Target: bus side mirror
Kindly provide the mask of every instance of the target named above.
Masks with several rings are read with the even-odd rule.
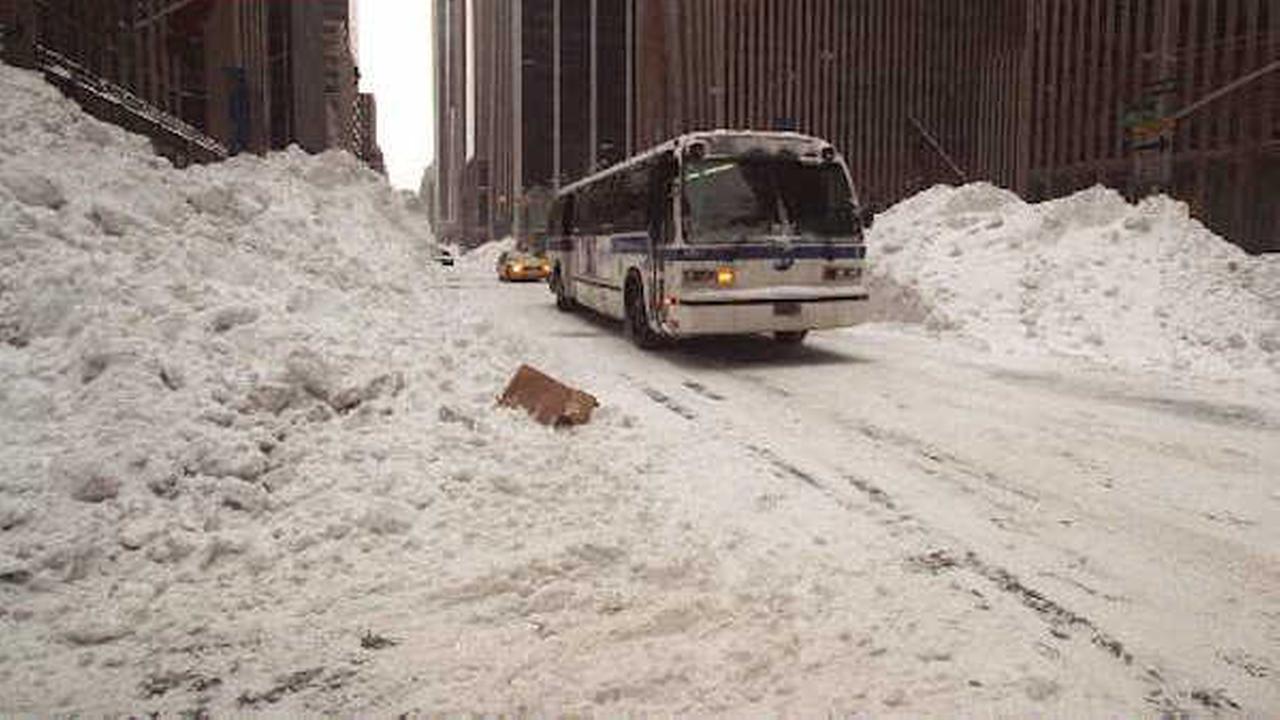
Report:
[[[874,211],[870,207],[862,206],[855,209],[855,216],[857,225],[860,229],[865,230],[870,229],[874,223],[875,215]]]

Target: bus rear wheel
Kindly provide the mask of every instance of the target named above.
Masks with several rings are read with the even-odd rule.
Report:
[[[652,349],[658,347],[661,341],[661,336],[654,332],[649,325],[644,300],[644,294],[642,286],[638,278],[631,276],[627,281],[624,298],[625,306],[625,329],[628,336],[636,346],[645,349]]]
[[[781,331],[774,333],[774,339],[777,343],[787,345],[798,345],[802,343],[808,334],[807,331]]]

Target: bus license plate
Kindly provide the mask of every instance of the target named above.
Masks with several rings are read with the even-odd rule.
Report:
[[[775,316],[797,316],[801,314],[801,304],[798,302],[776,302],[773,307]]]

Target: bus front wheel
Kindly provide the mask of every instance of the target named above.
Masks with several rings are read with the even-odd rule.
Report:
[[[798,345],[803,342],[807,335],[807,331],[781,331],[774,333],[774,338],[777,343],[787,345]]]
[[[651,349],[656,347],[660,344],[661,338],[649,325],[644,300],[643,286],[637,276],[632,275],[627,281],[625,291],[625,331],[635,345],[643,349]]]

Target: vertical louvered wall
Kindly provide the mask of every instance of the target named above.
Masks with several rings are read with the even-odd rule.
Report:
[[[637,24],[646,56],[639,63],[650,75],[637,82],[637,147],[652,145],[680,132],[719,127],[764,129],[786,127],[831,139],[842,149],[867,196],[883,205],[934,182],[959,180],[925,140],[916,123],[930,133],[969,177],[986,177],[1009,185],[1015,182],[1016,153],[1004,147],[1003,137],[1015,133],[1018,105],[1015,97],[1023,29],[1022,3],[1017,0],[971,0],[943,3],[925,0],[651,0],[641,9]]]
[[[645,0],[637,4],[636,146],[647,147],[681,132],[716,127],[765,129],[785,125],[833,140],[842,149],[871,203],[882,207],[932,183],[979,179],[1005,185],[1036,199],[1055,197],[1101,181],[1137,197],[1156,183],[1184,200],[1214,229],[1253,250],[1280,248],[1280,71],[1219,100],[1178,124],[1165,159],[1134,152],[1121,121],[1158,80],[1170,78],[1177,87],[1160,108],[1169,113],[1280,57],[1280,0]]]
[[[1138,196],[1157,184],[1190,204],[1193,213],[1218,231],[1252,250],[1280,250],[1280,72],[1273,72],[1208,105],[1177,123],[1167,150],[1134,151],[1122,125],[1122,117],[1149,97],[1163,116],[1173,114],[1231,82],[1280,59],[1280,3],[1275,0],[1032,0],[1030,53],[1033,58],[1032,115],[1037,131],[1030,145],[1030,195],[1049,198],[1100,182]]]

